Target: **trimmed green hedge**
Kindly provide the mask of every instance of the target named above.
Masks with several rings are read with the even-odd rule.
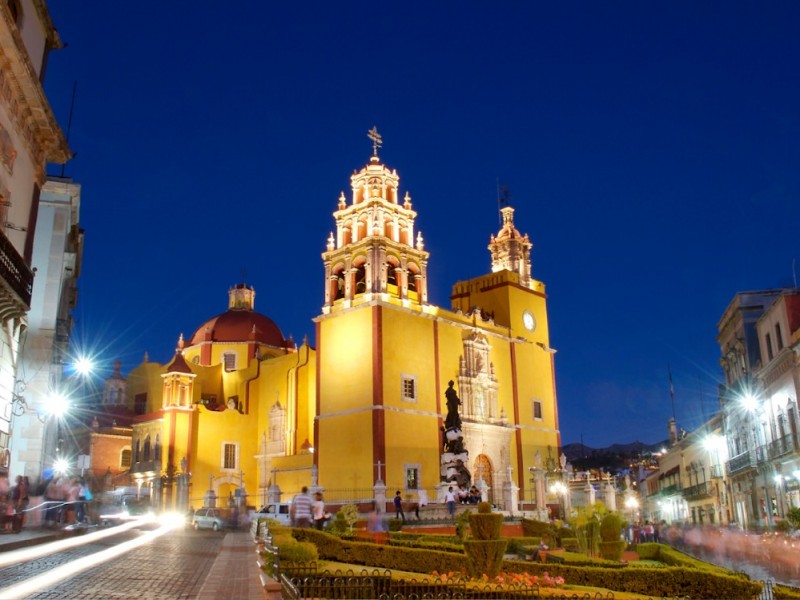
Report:
[[[390,538],[386,541],[390,545],[408,548],[416,548],[438,550],[462,554],[464,553],[464,544],[453,544],[439,541],[413,540],[399,540]]]
[[[645,568],[630,568],[576,567],[563,564],[559,564],[512,561],[506,560],[503,566],[506,571],[527,572],[541,576],[546,571],[551,576],[562,576],[568,584],[606,588],[615,591],[636,593],[654,597],[690,597],[694,599],[715,599],[724,598],[732,600],[750,600],[759,594],[762,585],[744,577],[733,574],[725,575],[702,570],[679,567],[666,567],[657,569]]]
[[[441,572],[462,571],[466,569],[466,557],[463,553],[459,554],[441,551],[376,544],[370,542],[348,541],[322,531],[304,528],[295,530],[297,539],[314,543],[317,547],[320,557],[328,560],[422,573],[430,573],[435,570]]]
[[[639,544],[639,550],[644,546],[645,555],[652,554],[653,559],[682,561],[681,565],[656,568],[620,566],[616,568],[573,566],[566,564],[539,563],[513,560],[503,561],[503,570],[510,572],[526,572],[538,575],[548,572],[552,576],[563,576],[567,584],[606,588],[615,591],[636,593],[656,597],[690,597],[694,599],[750,599],[758,595],[762,586],[744,576],[707,564],[657,544]],[[376,544],[368,542],[348,541],[322,531],[306,528],[293,530],[297,539],[314,543],[317,547],[320,558],[356,564],[421,573],[463,571],[467,568],[466,556],[449,552]]]

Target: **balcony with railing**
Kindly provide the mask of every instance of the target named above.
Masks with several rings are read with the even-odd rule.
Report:
[[[742,472],[748,469],[755,468],[756,464],[755,454],[752,450],[748,450],[732,458],[728,462],[728,472],[731,474]]]
[[[702,482],[683,489],[682,494],[685,500],[689,501],[701,499],[709,497],[713,495],[711,486],[708,485],[708,482]]]
[[[661,496],[671,496],[677,494],[681,492],[681,485],[678,483],[674,483],[669,485],[662,487],[659,492]]]
[[[795,451],[795,447],[791,435],[786,435],[773,441],[767,446],[767,454],[770,459],[775,459],[791,453]]]
[[[0,232],[0,278],[5,282],[5,286],[16,295],[25,306],[25,310],[29,309],[31,300],[33,280],[33,273],[23,258],[17,251],[5,235]]]
[[[709,468],[709,477],[712,479],[722,479],[724,476],[724,466],[719,464],[715,465],[711,465]]]

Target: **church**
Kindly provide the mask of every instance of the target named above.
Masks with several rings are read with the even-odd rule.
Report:
[[[332,215],[335,227],[321,255],[325,275],[318,288],[321,312],[314,319],[317,345],[285,339],[278,324],[256,311],[254,286],[239,284],[229,289],[227,310],[200,325],[189,339],[179,339],[174,357],[166,366],[146,360],[127,377],[126,401],[133,414],[131,480],[168,505],[180,506],[182,496],[196,506],[210,498],[229,499],[246,495],[248,506],[288,500],[304,486],[324,492],[327,503],[368,502],[377,490],[401,491],[405,499],[438,502],[455,479],[446,465],[448,400],[444,394],[452,380],[459,414],[459,449],[468,480],[480,486],[488,500],[506,509],[502,488],[514,488],[519,504],[532,503],[531,468],[557,465],[560,446],[553,350],[550,346],[545,285],[531,276],[531,241],[515,227],[513,207],[501,208],[502,228],[489,238],[488,273],[453,284],[449,307],[434,306],[428,300],[428,260],[422,234],[414,229],[416,214],[408,192],[401,193],[399,174],[380,161],[377,141],[367,165],[352,174],[349,199],[342,193]]]

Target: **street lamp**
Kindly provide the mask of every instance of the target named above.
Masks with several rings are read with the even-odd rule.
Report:
[[[566,512],[564,499],[568,491],[566,485],[561,481],[555,481],[550,487],[550,493],[556,495],[558,501],[562,519],[566,519]]]

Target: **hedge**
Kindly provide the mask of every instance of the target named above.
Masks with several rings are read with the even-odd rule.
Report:
[[[639,567],[634,569],[625,566],[616,568],[572,566],[565,564],[549,564],[512,560],[503,561],[503,570],[510,572],[526,572],[541,576],[544,572],[565,578],[566,584],[606,588],[615,591],[635,593],[656,597],[682,597],[701,598],[751,599],[759,594],[761,585],[744,576],[712,566],[657,544],[640,544],[639,548],[661,560],[684,561],[681,565],[656,568]],[[294,534],[297,539],[314,543],[317,547],[320,558],[355,564],[420,573],[463,571],[467,568],[466,556],[448,552],[344,540],[328,533],[311,529],[295,529]]]

